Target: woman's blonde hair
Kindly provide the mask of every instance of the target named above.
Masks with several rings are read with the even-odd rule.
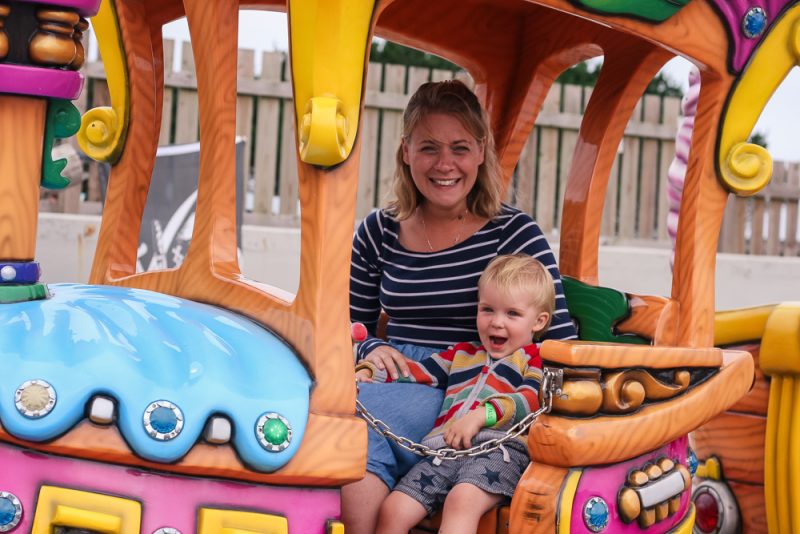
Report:
[[[502,175],[495,149],[494,141],[488,117],[474,93],[462,82],[457,79],[439,82],[429,82],[422,85],[412,96],[405,110],[403,118],[403,139],[406,143],[416,127],[429,115],[435,113],[442,113],[454,116],[477,141],[483,144],[484,152],[484,161],[479,167],[476,182],[467,198],[467,207],[470,212],[480,217],[493,218],[501,212]],[[424,199],[412,180],[410,168],[403,159],[403,147],[402,142],[397,151],[393,188],[395,198],[387,206],[400,221],[411,216]]]
[[[500,255],[490,261],[479,279],[478,286],[479,290],[487,284],[490,284],[504,293],[511,294],[523,293],[530,297],[532,305],[542,312],[547,312],[549,317],[547,322],[540,332],[545,332],[549,327],[555,308],[555,290],[553,278],[550,273],[544,265],[529,255],[521,254],[513,254],[511,255]]]

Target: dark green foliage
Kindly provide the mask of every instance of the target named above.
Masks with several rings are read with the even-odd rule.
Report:
[[[400,45],[389,41],[377,42],[373,41],[371,46],[370,59],[371,62],[405,65],[457,71],[462,69],[460,67],[444,59],[434,55],[425,53],[418,50]]]
[[[750,143],[758,145],[764,148],[768,148],[768,145],[766,135],[762,132],[753,132],[748,141]]]
[[[558,82],[564,84],[570,84],[593,87],[595,86],[602,70],[602,63],[596,63],[591,65],[585,61],[577,64],[563,72],[557,79]],[[674,83],[662,73],[658,73],[650,83],[645,91],[646,94],[653,94],[665,96],[670,96],[683,97],[683,92],[680,86]]]

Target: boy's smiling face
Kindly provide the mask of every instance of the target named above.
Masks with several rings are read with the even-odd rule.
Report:
[[[549,314],[537,308],[530,295],[525,291],[503,291],[490,282],[479,287],[479,297],[477,321],[477,328],[481,342],[492,358],[499,359],[511,354],[520,348],[531,343],[535,333],[546,327],[549,318]]]

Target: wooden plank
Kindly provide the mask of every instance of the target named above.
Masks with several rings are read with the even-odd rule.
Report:
[[[536,208],[535,215],[538,223],[543,232],[548,233],[554,228],[557,187],[557,174],[558,142],[559,134],[558,130],[551,128],[540,128],[538,135],[539,140],[538,151],[538,163],[536,187]],[[542,110],[554,113],[558,111],[560,107],[561,95],[560,86],[553,85],[547,95],[543,104]]]
[[[641,143],[639,187],[638,202],[638,218],[637,237],[644,239],[651,239],[655,237],[658,196],[657,184],[658,178],[658,140],[645,138]],[[661,111],[660,96],[647,94],[643,98],[643,122],[659,123]]]
[[[669,210],[667,190],[668,184],[668,170],[675,156],[676,145],[674,139],[670,140],[662,140],[660,144],[660,157],[657,188],[658,204],[656,227],[656,239],[664,241],[669,239],[667,228],[667,218]],[[673,127],[676,133],[681,110],[681,99],[676,97],[665,97],[663,103],[662,122],[664,126]]]
[[[299,215],[298,194],[297,150],[296,143],[294,106],[291,100],[283,100],[281,104],[283,109],[282,128],[280,139],[280,167],[278,180],[280,201],[279,206],[279,213],[293,219]]]
[[[279,122],[281,102],[278,98],[260,97],[258,103],[257,123],[255,131],[254,180],[254,213],[265,215],[272,214],[273,198],[275,194],[275,190],[278,155]],[[284,57],[283,53],[263,53],[262,58],[262,69],[259,81],[268,83],[280,80]]]
[[[756,485],[727,480],[729,486],[733,492],[739,508],[742,523],[740,531],[749,534],[768,534],[764,489],[763,485]]]
[[[616,236],[617,230],[617,224],[618,194],[620,170],[620,162],[621,158],[618,153],[611,168],[607,186],[603,217],[601,225],[601,235],[608,237],[612,237]]]
[[[361,157],[359,173],[356,209],[356,219],[363,219],[375,206],[375,201],[377,174],[378,131],[380,111],[374,108],[364,108],[359,134],[361,145]],[[367,91],[380,91],[381,73],[380,65],[371,64],[367,74],[366,87]]]
[[[461,70],[456,73],[455,78],[465,83],[470,89],[474,89],[475,84],[473,79],[470,75],[466,70]]]
[[[431,71],[429,68],[421,67],[410,67],[408,70],[408,87],[407,91],[409,95],[414,94],[419,87],[430,80]]]
[[[782,198],[769,198],[765,206],[767,221],[766,255],[779,255],[781,246],[780,237],[780,217],[783,206]],[[773,176],[771,182],[776,185],[784,185],[787,180],[787,169],[783,163],[777,162],[773,168]]]
[[[619,237],[630,238],[636,236],[637,191],[640,157],[640,138],[625,136],[623,142],[623,149],[620,182],[619,201],[619,218],[618,222],[619,230]],[[640,100],[633,112],[631,122],[638,121],[641,114],[642,101]]]
[[[177,94],[177,110],[175,120],[175,133],[174,142],[178,144],[196,142],[199,138],[199,105],[197,89],[178,89]],[[190,42],[183,42],[181,68],[181,76],[194,82],[192,86],[196,87],[195,65]]]
[[[523,211],[533,216],[534,210],[534,200],[537,146],[538,140],[537,129],[534,128],[522,149],[517,167],[517,185],[513,204]]]
[[[236,136],[244,138],[244,177],[246,185],[251,175],[251,148],[254,136],[253,125],[255,102],[254,97],[240,94],[237,98],[236,107]],[[250,81],[255,81],[255,51],[248,49],[239,49],[237,57],[237,79],[240,83],[245,80]]]
[[[380,153],[377,189],[378,193],[377,200],[378,205],[384,205],[391,196],[391,187],[396,166],[395,157],[402,135],[402,112],[383,110],[382,121],[379,141],[381,149]],[[396,65],[385,65],[383,86],[384,92],[402,94],[404,90],[406,70],[404,66]]]
[[[765,241],[763,237],[765,206],[765,199],[758,197],[752,198],[752,207],[751,230],[749,253],[755,255],[761,255],[765,254]]]
[[[769,398],[769,389],[770,383],[761,370],[759,364],[760,349],[761,347],[760,343],[750,343],[745,345],[729,346],[725,349],[735,350],[749,351],[754,361],[754,377],[753,386],[750,391],[732,406],[728,411],[735,412],[747,413],[766,417]]]
[[[431,73],[431,81],[437,82],[441,81],[450,80],[454,78],[454,74],[451,70],[441,69],[433,69]]]
[[[556,226],[560,228],[561,224],[563,201],[572,162],[578,138],[578,133],[571,130],[566,130],[561,132],[561,139],[559,147],[558,191],[556,202]],[[564,85],[561,105],[564,113],[579,114],[581,113],[583,90],[582,86],[574,85]]]
[[[792,257],[800,255],[800,250],[797,237],[798,229],[798,216],[800,199],[787,200],[786,217],[787,222],[786,233],[786,240],[784,250],[784,256]],[[793,163],[789,165],[787,176],[787,185],[797,191],[800,187],[800,163]]]
[[[176,44],[173,39],[164,39],[163,44],[164,65],[165,75],[165,85],[163,91],[162,110],[158,145],[163,146],[171,143],[172,124],[174,120],[173,111],[174,93],[174,89],[166,85],[166,79],[173,71],[174,54]]]

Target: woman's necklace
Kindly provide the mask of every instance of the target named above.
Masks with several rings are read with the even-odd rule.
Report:
[[[468,209],[464,209],[466,210],[456,218],[461,222],[457,234],[454,238],[451,247],[461,241],[461,236],[464,226],[466,218],[467,213]],[[424,216],[418,207],[417,209],[419,213],[423,228],[423,233],[428,247],[430,252],[435,251],[428,236],[427,228]]]

